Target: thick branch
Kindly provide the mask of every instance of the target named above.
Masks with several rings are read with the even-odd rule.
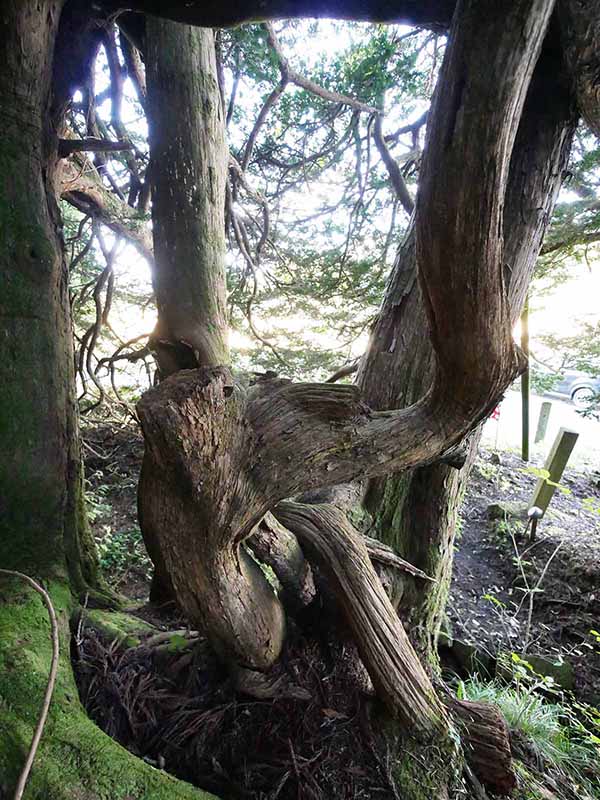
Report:
[[[76,152],[114,152],[133,149],[133,145],[129,142],[125,141],[113,141],[101,139],[93,137],[88,137],[81,139],[60,139],[58,145],[58,154],[60,158],[65,158]]]
[[[440,30],[447,28],[451,19],[455,4],[454,0],[371,0],[336,0],[333,4],[319,0],[250,0],[241,4],[229,4],[213,0],[176,0],[168,3],[163,0],[131,0],[126,4],[119,0],[111,0],[104,5],[117,10],[125,8],[151,15],[161,16],[181,22],[212,27],[224,27],[263,20],[310,17],[333,18],[379,22],[402,22]]]
[[[101,178],[93,164],[84,155],[74,154],[71,158],[62,162],[59,177],[59,192],[61,197],[83,213],[90,216],[130,242],[152,267],[153,258],[152,238],[147,218],[139,212],[120,199],[104,185]]]
[[[502,210],[509,172],[510,156],[524,100],[553,6],[552,0],[518,0],[508,8],[488,0],[470,8],[468,3],[460,3],[455,16],[431,112],[417,202],[417,258],[421,286],[431,328],[432,343],[438,359],[437,394],[443,385],[466,415],[471,417],[477,407],[488,406],[498,397],[517,361],[503,272]],[[491,74],[502,75],[502,80],[481,81],[480,64],[487,63]]]
[[[382,123],[381,116],[377,115],[374,120],[373,131],[374,140],[383,162],[387,170],[395,193],[406,212],[411,216],[414,209],[414,201],[407,187],[398,164],[388,148],[382,130]]]

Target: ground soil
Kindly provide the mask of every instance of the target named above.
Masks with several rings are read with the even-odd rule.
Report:
[[[133,601],[145,602],[148,597],[151,568],[141,537],[137,517],[137,486],[143,453],[143,439],[140,428],[131,421],[111,421],[101,424],[84,424],[82,431],[87,498],[93,532],[98,546],[101,562],[108,580],[114,589]]]
[[[600,473],[566,470],[560,483],[569,493],[557,490],[546,515],[539,523],[535,544],[530,546],[525,521],[509,517],[489,520],[488,509],[492,503],[529,503],[537,479],[515,453],[482,450],[473,471],[461,512],[461,524],[455,553],[453,577],[448,613],[453,636],[494,655],[501,651],[523,651],[527,634],[530,598],[515,550],[516,545],[529,587],[535,587],[542,571],[547,569],[534,595],[530,640],[526,651],[560,662],[563,658],[574,666],[576,691],[581,698],[597,704],[600,700],[600,650],[591,631],[600,629]]]
[[[92,628],[84,625],[74,663],[82,700],[91,717],[104,730],[138,756],[180,778],[229,799],[278,800],[399,800],[391,772],[390,742],[381,735],[381,724],[377,722],[377,702],[359,691],[350,673],[344,669],[344,653],[321,642],[305,641],[294,627],[279,666],[282,675],[307,695],[301,699],[287,695],[285,691],[275,698],[261,700],[238,694],[232,680],[200,638],[193,642],[193,650],[171,653],[143,644],[132,648],[111,643]],[[165,621],[169,627],[174,623],[169,616]]]

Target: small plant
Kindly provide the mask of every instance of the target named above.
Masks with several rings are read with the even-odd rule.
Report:
[[[600,515],[600,502],[597,498],[591,497],[587,497],[582,500],[582,505],[585,510],[593,514]]]
[[[490,482],[497,478],[500,470],[499,465],[488,462],[480,461],[477,464],[477,469],[480,475],[486,480]]]
[[[90,522],[94,523],[102,517],[110,513],[111,507],[107,501],[106,496],[110,488],[105,485],[100,485],[92,490],[89,485],[88,480],[86,488],[85,496],[87,515]]]
[[[572,494],[571,490],[567,487],[550,479],[550,472],[546,469],[533,466],[529,466],[521,469],[521,471],[526,474],[530,474],[540,479],[544,480],[545,483],[558,489],[564,494]]]
[[[105,534],[97,543],[100,565],[118,583],[125,579],[133,568],[147,578],[150,578],[151,563],[146,551],[140,531],[137,527],[127,531],[113,532],[109,526],[105,526]]]

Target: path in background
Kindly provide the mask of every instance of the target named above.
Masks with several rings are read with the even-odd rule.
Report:
[[[538,465],[544,461],[560,428],[564,427],[577,431],[580,435],[568,465],[573,469],[600,470],[600,422],[583,417],[578,413],[572,403],[549,396],[532,395],[530,399],[530,459],[532,463]],[[519,391],[509,391],[501,404],[499,422],[491,419],[484,425],[483,444],[488,448],[497,449],[521,452],[521,397]],[[546,436],[543,442],[534,445],[534,439],[542,401],[553,402]]]

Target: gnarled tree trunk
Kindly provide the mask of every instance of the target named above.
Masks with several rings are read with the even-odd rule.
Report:
[[[480,440],[477,430],[464,442],[465,464],[459,469],[444,461],[401,474],[369,481],[364,503],[373,516],[375,535],[437,581],[425,584],[406,574],[396,573],[393,595],[417,649],[434,665],[436,661],[435,643],[442,620],[451,577],[457,511]],[[503,216],[505,267],[512,323],[518,318],[566,165],[576,117],[560,52],[557,31],[550,31],[530,85],[513,152]],[[401,408],[417,401],[430,388],[434,367],[433,345],[424,334],[427,327],[426,313],[416,275],[415,230],[412,225],[397,254],[384,302],[373,329],[368,350],[356,380],[368,404],[377,409]]]
[[[265,671],[279,655],[283,633],[283,612],[256,569],[253,573],[241,545],[269,509],[297,492],[429,463],[456,443],[491,411],[501,393],[520,370],[520,358],[513,343],[503,264],[502,216],[514,137],[552,6],[544,0],[521,0],[502,12],[487,3],[464,2],[455,16],[432,113],[416,211],[416,257],[435,358],[432,387],[421,400],[404,410],[372,412],[352,387],[263,380],[247,389],[222,368],[179,372],[145,395],[138,407],[146,442],[145,475],[157,476],[151,491],[142,495],[144,520],[152,526],[179,602],[193,621],[198,622],[224,660]],[[443,731],[449,723],[403,632],[381,647],[369,646],[359,625],[354,631],[375,685],[384,693],[384,673],[399,675],[393,695],[385,698],[407,726],[418,732]],[[342,594],[381,598],[386,596],[364,557],[361,567],[340,583]],[[505,75],[504,81],[481,81],[478,65],[491,58],[490,74]],[[385,613],[387,626],[395,618],[388,603]]]

